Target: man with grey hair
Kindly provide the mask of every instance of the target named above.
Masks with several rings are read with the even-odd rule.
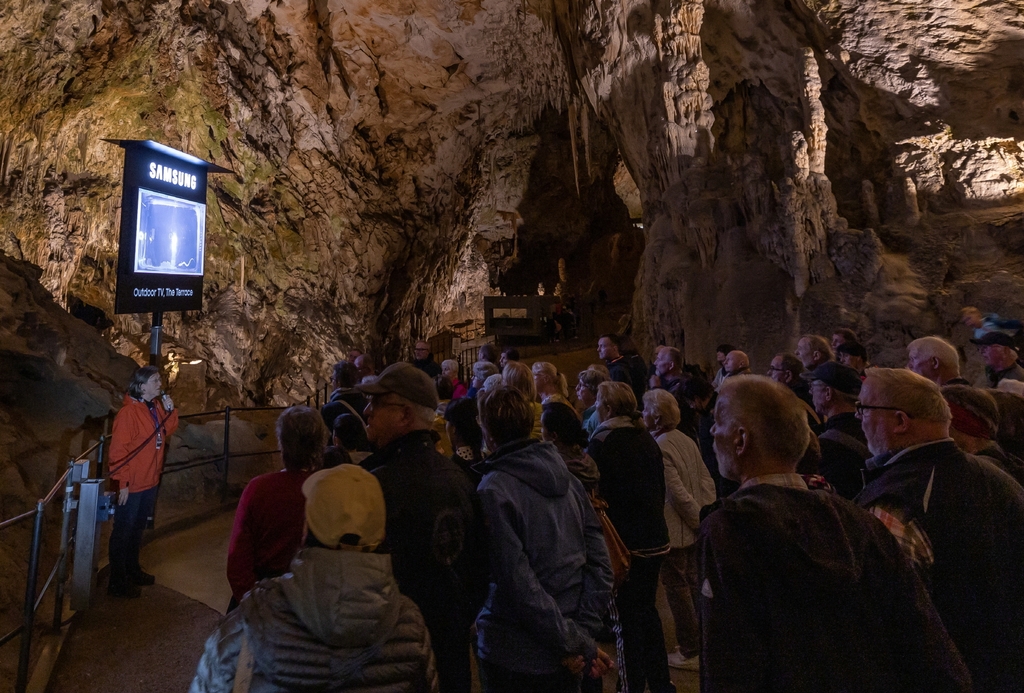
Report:
[[[820,335],[804,335],[798,341],[796,351],[796,355],[807,370],[812,370],[825,362],[834,360],[834,356],[830,342]]]
[[[400,362],[387,367],[376,380],[356,387],[370,398],[365,410],[368,438],[376,452],[362,463],[379,479],[384,494],[387,518],[385,548],[391,553],[395,576],[402,593],[410,597],[422,611],[435,651],[441,690],[469,693],[471,684],[470,653],[470,627],[486,592],[487,566],[479,501],[468,475],[453,462],[436,451],[431,432],[439,399],[430,376],[410,363]]]
[[[942,620],[969,668],[976,691],[997,692],[1024,691],[1024,544],[1024,490],[1002,471],[962,453],[949,435],[951,412],[936,383],[905,369],[869,368],[856,406],[872,457],[867,460],[866,485],[855,501],[884,522],[924,577]]]
[[[698,415],[686,402],[682,396],[681,389],[683,382],[683,360],[681,352],[676,348],[669,346],[659,346],[657,350],[654,365],[656,378],[650,379],[659,384],[651,386],[666,390],[674,397],[680,412],[680,416],[677,428],[696,442],[698,438]]]
[[[959,355],[955,347],[947,341],[937,336],[927,336],[912,341],[907,347],[908,360],[906,368],[932,381],[941,387],[945,385],[969,385],[968,381],[960,377]]]
[[[811,437],[803,407],[788,387],[761,376],[726,379],[715,406],[714,445],[722,475],[742,484],[730,497],[721,499],[703,521],[697,540],[702,691],[785,691],[789,693],[819,693],[823,691],[970,691],[970,678],[915,571],[892,536],[867,513],[828,490],[811,490],[804,476],[794,473]]]
[[[1003,332],[988,332],[979,338],[971,338],[971,342],[977,345],[985,365],[985,380],[981,386],[995,388],[1002,380],[1019,381],[1024,381],[1024,369],[1018,361],[1019,357],[1017,346],[1013,338]]]
[[[862,384],[857,371],[831,360],[800,377],[809,382],[813,405],[824,421],[818,438],[821,452],[819,471],[840,495],[848,499],[853,499],[863,487],[863,476],[864,462],[870,455],[860,424],[855,415],[855,404]]]

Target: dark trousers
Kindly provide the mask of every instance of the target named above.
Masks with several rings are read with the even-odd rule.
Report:
[[[566,669],[555,673],[542,675],[518,673],[489,663],[481,659],[480,664],[486,676],[487,685],[484,689],[484,693],[577,693],[580,689],[580,679]]]
[[[470,654],[470,631],[468,625],[463,625],[458,618],[453,618],[450,614],[437,612],[433,609],[421,609],[434,652],[441,693],[470,693],[472,681]]]
[[[633,555],[628,578],[618,591],[614,602],[620,624],[621,635],[619,644],[620,679],[624,678],[624,685],[620,685],[620,689],[629,693],[642,693],[648,685],[652,693],[675,693],[675,688],[670,679],[665,642],[660,618],[656,608],[656,597],[660,567],[664,557],[640,557]]]
[[[681,654],[688,658],[697,656],[700,650],[697,618],[695,608],[696,600],[693,595],[696,588],[695,544],[685,548],[672,548],[664,560],[660,572],[668,603],[673,616],[677,640]]]
[[[147,519],[154,510],[158,487],[135,493],[129,493],[125,504],[116,506],[113,529],[109,540],[110,584],[116,586],[128,585],[131,577],[143,572],[139,563],[139,554]]]

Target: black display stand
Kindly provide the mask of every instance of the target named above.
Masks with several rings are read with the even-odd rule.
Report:
[[[115,314],[151,312],[152,316],[150,363],[159,366],[163,313],[171,311],[201,310],[205,253],[207,177],[209,173],[232,173],[229,170],[151,140],[107,140],[125,151],[115,307]]]

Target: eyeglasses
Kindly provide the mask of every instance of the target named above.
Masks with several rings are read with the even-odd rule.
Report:
[[[866,410],[877,410],[898,411],[904,413],[908,418],[912,418],[906,411],[898,407],[887,406],[865,405],[858,401],[855,404],[855,410],[857,415],[862,416]]]

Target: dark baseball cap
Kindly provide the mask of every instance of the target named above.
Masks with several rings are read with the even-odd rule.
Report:
[[[1012,337],[1002,332],[993,332],[986,332],[980,339],[969,339],[972,343],[983,346],[994,345],[1001,345],[1016,350],[1016,346]]]
[[[426,373],[408,362],[398,362],[387,367],[374,381],[358,385],[354,388],[367,395],[380,395],[390,393],[396,394],[416,404],[436,409],[439,402],[435,384]]]
[[[820,365],[812,371],[802,373],[801,377],[806,380],[811,381],[817,380],[840,392],[851,395],[859,395],[862,383],[860,376],[856,370],[833,361],[830,361]]]

